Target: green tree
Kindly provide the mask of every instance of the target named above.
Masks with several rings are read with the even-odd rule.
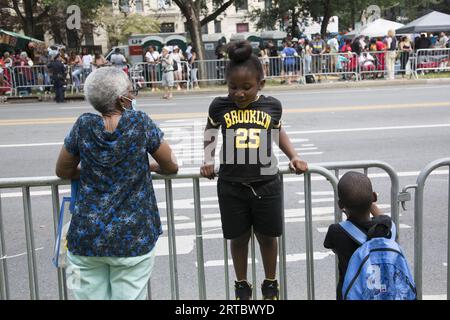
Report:
[[[202,38],[201,28],[208,23],[215,20],[233,4],[239,5],[241,0],[212,0],[213,7],[212,12],[209,11],[206,0],[176,0],[172,1],[180,8],[182,14],[186,19],[186,26],[190,36],[192,44],[196,48],[198,60],[205,60],[205,51]],[[205,70],[201,64],[199,67],[199,78],[205,78]]]
[[[25,35],[43,40],[43,35],[40,31],[48,17],[48,14],[51,8],[49,5],[46,5],[44,0],[0,0],[0,8],[3,8],[0,12],[0,20],[9,22],[12,27],[23,29]],[[4,26],[8,28],[8,25]]]
[[[193,45],[197,50],[199,60],[204,60],[205,55],[201,33],[201,27],[214,20],[218,17],[233,4],[239,4],[239,0],[213,0],[213,8],[212,12],[209,12],[206,0],[175,0],[173,1],[180,9],[182,14],[186,19],[186,25],[192,41]]]
[[[127,42],[128,37],[133,34],[142,34],[159,32],[160,25],[157,21],[150,17],[137,14],[133,14],[113,13],[110,7],[102,7],[98,13],[98,23],[106,30],[108,38],[109,46],[116,46]]]
[[[304,0],[275,0],[265,4],[265,8],[252,10],[249,15],[250,19],[255,23],[258,30],[272,30],[276,29],[278,24],[280,29],[286,31],[294,36],[298,37],[301,33],[298,27],[298,22],[303,20],[306,24],[306,18],[308,15],[308,8],[309,2]],[[285,29],[284,22],[289,19],[289,26]]]
[[[97,9],[111,1],[105,0],[0,0],[0,20],[9,22],[4,27],[14,30],[20,29],[24,31],[25,35],[43,40],[45,31],[49,31],[57,43],[66,44],[66,22],[68,15],[66,11],[70,5],[77,5],[81,11],[81,30],[76,31],[75,35],[79,43],[86,32],[92,32],[93,27],[97,25],[95,19],[97,15]]]

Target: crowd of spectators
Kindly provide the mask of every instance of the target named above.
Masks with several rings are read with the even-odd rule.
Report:
[[[399,73],[404,76],[407,69],[412,69],[413,65],[410,61],[412,54],[421,49],[428,49],[449,48],[449,37],[443,32],[437,35],[423,33],[415,37],[413,42],[409,35],[396,36],[392,31],[384,37],[372,37],[359,36],[352,38],[339,34],[330,34],[328,38],[323,39],[320,34],[313,35],[311,39],[306,37],[299,38],[289,37],[284,40],[282,50],[278,50],[273,41],[269,40],[259,48],[259,56],[264,68],[265,77],[283,77],[283,82],[289,84],[295,81],[302,72],[307,75],[312,74],[329,73],[346,71],[353,72],[359,66],[364,78],[370,74],[373,78],[386,77],[393,79],[395,61],[399,61]],[[301,71],[303,58],[305,62]],[[348,78],[344,74],[343,79]]]
[[[96,52],[92,55],[88,53],[87,49],[83,49],[81,53],[74,51],[67,53],[65,47],[50,46],[47,50],[31,58],[26,51],[18,51],[14,53],[6,51],[1,54],[0,59],[0,94],[10,92],[14,86],[21,94],[30,94],[32,89],[43,92],[49,92],[53,87],[56,94],[62,90],[64,91],[70,83],[75,90],[80,90],[84,80],[91,72],[97,68],[112,64],[102,56],[100,52]],[[58,102],[62,102],[63,98],[57,99]]]
[[[67,53],[64,47],[51,46],[43,53],[38,55],[25,51],[11,52],[7,51],[0,53],[0,95],[8,93],[14,88],[22,95],[31,93],[33,89],[43,92],[64,90],[70,86],[75,92],[82,91],[84,80],[92,71],[103,66],[113,65],[124,70],[130,77],[136,90],[148,85],[153,92],[158,90],[163,78],[169,78],[166,88],[180,90],[190,85],[194,89],[198,88],[198,56],[196,50],[190,43],[184,53],[179,46],[166,46],[168,56],[166,60],[162,59],[162,53],[153,46],[149,46],[143,56],[143,64],[131,66],[118,47],[107,61],[98,50],[91,55],[85,47],[81,52],[71,51]],[[283,43],[283,48],[279,48],[270,40],[261,45],[257,50],[266,78],[281,78],[283,83],[289,84],[299,81],[301,75],[341,73],[343,80],[348,80],[359,66],[362,77],[385,78],[393,79],[395,72],[394,64],[398,62],[397,66],[398,72],[403,76],[415,67],[410,58],[420,49],[430,49],[449,48],[449,37],[443,32],[436,35],[423,33],[412,39],[408,35],[396,36],[392,33],[385,36],[372,38],[361,36],[350,38],[343,34],[330,34],[325,40],[318,34],[309,37],[287,37]],[[223,81],[226,59],[226,44],[219,40],[215,51],[217,60],[211,63],[214,71],[207,65],[207,79]],[[58,59],[65,68],[50,68],[51,63]],[[170,75],[164,75],[168,72],[173,72],[173,82]],[[425,64],[429,61],[421,60]]]

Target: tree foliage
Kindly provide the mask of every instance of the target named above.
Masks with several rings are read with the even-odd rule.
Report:
[[[307,27],[309,18],[312,17],[314,21],[321,24],[321,35],[325,36],[329,20],[333,16],[339,16],[339,27],[340,31],[346,31],[355,27],[355,23],[360,21],[362,13],[371,5],[378,5],[384,14],[387,15],[391,12],[397,12],[392,8],[399,8],[398,14],[406,14],[405,8],[409,8],[411,1],[423,4],[424,2],[431,3],[431,0],[273,0],[270,7],[263,9],[257,9],[250,12],[250,17],[256,24],[258,30],[282,29],[296,37],[302,32],[297,27],[297,21]],[[434,7],[445,7],[444,3],[450,2],[450,0],[434,0],[442,3],[438,5],[434,5]],[[289,20],[288,24],[284,23]]]
[[[202,60],[204,59],[204,50],[201,32],[201,27],[206,24],[215,20],[233,4],[239,4],[241,0],[212,0],[212,10],[210,11],[206,0],[176,0],[172,1],[180,8],[182,14],[186,19],[186,25],[192,42],[198,53],[198,58]]]
[[[23,30],[26,35],[43,40],[44,33],[47,31],[54,37],[56,42],[66,44],[66,22],[68,15],[66,11],[70,5],[77,5],[81,11],[81,30],[78,31],[76,36],[80,39],[87,32],[92,32],[92,28],[96,26],[96,20],[98,9],[103,5],[108,3],[108,0],[0,0],[0,19],[3,23],[4,28],[12,30]]]
[[[109,46],[116,46],[125,43],[130,35],[135,34],[155,33],[159,31],[159,23],[151,17],[135,14],[129,14],[125,15],[122,13],[116,13],[115,15],[109,7],[103,7],[99,10],[98,19],[99,24],[106,30],[108,38]]]

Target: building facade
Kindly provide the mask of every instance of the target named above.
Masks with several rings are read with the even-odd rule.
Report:
[[[134,0],[130,6],[121,6],[118,0],[112,2],[113,10],[119,10],[127,12],[148,15],[159,21],[161,25],[161,32],[166,33],[182,33],[187,32],[185,24],[185,20],[178,7],[172,0]],[[250,11],[254,9],[264,8],[265,4],[265,0],[245,0],[238,6],[232,5],[214,21],[209,23],[203,27],[202,32],[204,34],[223,33],[228,40],[233,33],[252,32],[256,31],[255,25],[248,17]],[[209,12],[213,12],[213,6],[212,1],[208,1]]]

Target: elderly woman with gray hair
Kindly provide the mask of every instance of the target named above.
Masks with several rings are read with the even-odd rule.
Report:
[[[72,290],[76,299],[146,299],[147,286],[154,263],[155,244],[162,231],[161,223],[152,182],[151,171],[163,174],[172,174],[178,172],[178,165],[169,145],[163,138],[163,133],[145,112],[135,110],[136,101],[132,93],[132,86],[125,73],[119,69],[112,67],[105,67],[96,70],[87,77],[84,87],[86,99],[100,114],[86,113],[80,116],[65,139],[56,166],[56,173],[59,177],[67,179],[80,179],[78,195],[67,238],[68,242],[68,262],[74,276],[78,277],[78,285]],[[157,161],[149,163],[148,153]]]

